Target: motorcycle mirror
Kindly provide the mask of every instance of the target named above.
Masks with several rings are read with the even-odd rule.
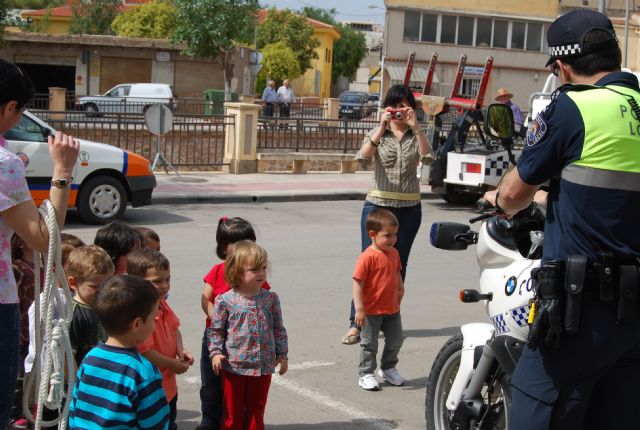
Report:
[[[447,250],[466,250],[469,244],[474,242],[469,240],[469,236],[476,234],[470,231],[470,227],[464,224],[449,222],[437,222],[432,224],[430,234],[430,241],[431,245],[437,248]]]
[[[497,104],[492,104],[487,108],[485,121],[484,122],[484,128],[488,135],[496,139],[503,140],[511,139],[514,135],[514,125],[513,112],[509,106],[501,103],[495,103]]]

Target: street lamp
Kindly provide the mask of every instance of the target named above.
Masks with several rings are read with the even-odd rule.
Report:
[[[386,40],[385,33],[388,27],[388,14],[385,8],[377,5],[369,4],[368,7],[370,9],[380,9],[385,11],[385,22],[383,30],[383,39],[380,52],[380,64],[381,70],[380,81],[379,94],[378,107],[377,118],[379,121],[382,111],[384,99],[383,95],[384,91],[385,60],[386,54]]]

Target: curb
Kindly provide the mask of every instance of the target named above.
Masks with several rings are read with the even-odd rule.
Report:
[[[332,201],[359,200],[364,200],[366,196],[366,192],[357,192],[326,193],[319,193],[315,194],[311,193],[275,194],[225,194],[220,193],[204,194],[200,193],[178,194],[166,194],[152,197],[152,204],[160,204],[164,205],[179,204],[209,204],[232,203],[262,203],[295,202]],[[429,192],[421,192],[422,199],[434,199],[434,194]]]

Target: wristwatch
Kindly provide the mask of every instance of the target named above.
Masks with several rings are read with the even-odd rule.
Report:
[[[73,178],[69,179],[65,178],[61,179],[52,180],[51,183],[52,186],[61,189],[67,188],[71,185]]]

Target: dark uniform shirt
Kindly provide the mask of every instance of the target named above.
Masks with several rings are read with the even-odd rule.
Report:
[[[617,255],[640,257],[640,234],[638,230],[640,211],[640,192],[580,185],[560,178],[562,168],[581,158],[584,143],[585,129],[582,116],[574,101],[564,92],[559,91],[548,107],[532,124],[529,130],[525,147],[518,164],[518,172],[522,180],[531,185],[540,185],[551,178],[548,198],[543,261],[566,260],[568,255],[579,254],[594,257],[599,250],[611,250]],[[606,75],[594,85],[601,86],[611,84],[630,88],[640,91],[637,78],[630,73],[617,72]],[[637,137],[637,142],[640,147],[640,122],[629,115],[624,121],[629,121],[628,133]],[[620,118],[619,106],[603,106],[602,109],[614,109],[613,116]],[[620,94],[620,104],[632,111],[625,98]],[[640,100],[640,93],[636,99]]]

